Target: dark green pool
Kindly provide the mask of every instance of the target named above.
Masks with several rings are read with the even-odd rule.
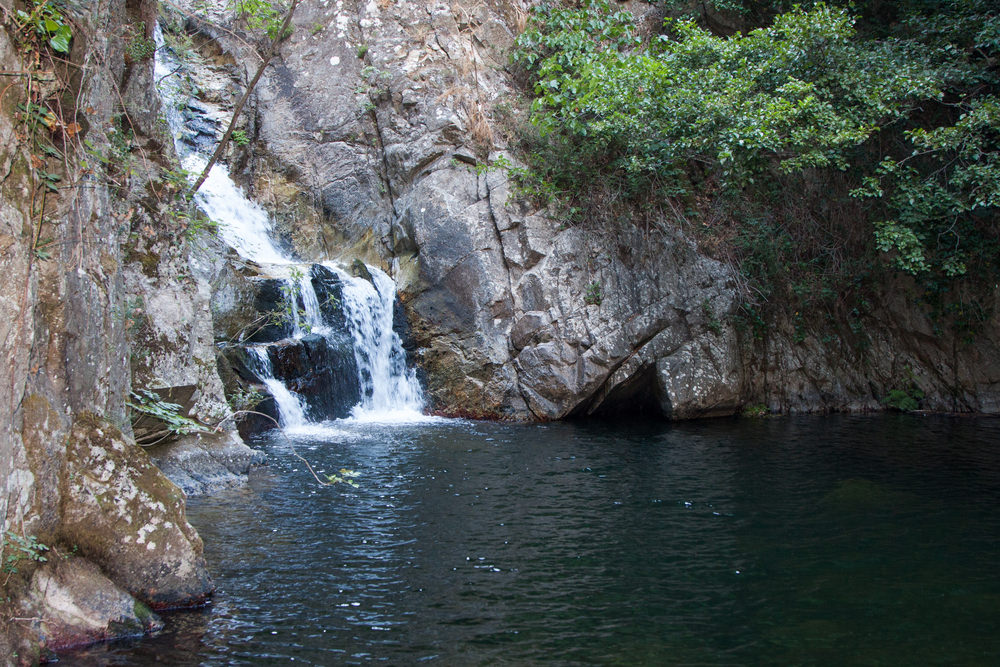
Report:
[[[189,501],[189,518],[201,533],[219,591],[206,611],[172,615],[161,637],[91,649],[65,660],[105,664],[340,664],[379,662],[387,664],[794,664],[1000,664],[1000,420],[891,416],[722,420],[680,424],[573,423],[525,426],[462,422],[388,426],[335,424],[327,432],[293,438],[299,452],[328,473],[344,467],[359,471],[360,488],[320,488],[280,438],[266,444],[271,465],[255,476],[250,487]]]

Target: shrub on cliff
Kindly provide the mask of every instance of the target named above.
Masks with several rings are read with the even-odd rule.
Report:
[[[917,277],[928,290],[942,292],[953,279],[969,274],[979,278],[999,274],[998,251],[1000,196],[1000,79],[996,67],[1000,37],[1000,14],[985,0],[898,4],[890,18],[877,3],[851,3],[850,9],[812,2],[785,10],[782,2],[758,3],[753,15],[739,2],[717,3],[768,22],[760,27],[723,37],[691,20],[668,18],[658,34],[639,36],[634,18],[605,0],[588,0],[577,6],[546,4],[535,8],[513,58],[527,71],[534,91],[533,120],[546,140],[547,160],[535,160],[535,175],[552,192],[566,192],[603,179],[634,200],[655,197],[694,197],[704,185],[755,197],[790,176],[823,179],[822,173],[842,172],[851,194],[866,205],[866,218],[852,224],[866,226],[870,246],[887,254],[893,266]],[[558,160],[558,150],[584,155],[586,159]]]

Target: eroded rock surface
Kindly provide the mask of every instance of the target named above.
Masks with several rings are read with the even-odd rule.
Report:
[[[735,325],[739,282],[731,267],[708,258],[672,222],[622,223],[603,227],[592,221],[571,221],[563,212],[533,210],[512,195],[505,165],[518,163],[511,149],[525,124],[527,105],[508,65],[510,49],[530,3],[513,0],[500,2],[380,3],[343,0],[299,5],[293,33],[258,86],[246,128],[253,142],[230,159],[249,191],[275,214],[280,234],[304,259],[378,263],[397,279],[415,342],[413,357],[424,371],[434,410],[447,414],[519,419],[545,419],[637,409],[675,419],[730,414],[751,403],[777,411],[876,410],[890,389],[911,383],[925,393],[927,408],[995,412],[1000,390],[997,342],[989,332],[971,348],[923,335],[929,323],[896,286],[889,286],[863,327],[869,339],[842,343],[783,321],[771,322],[765,338]],[[250,61],[245,46],[217,31],[216,37],[237,62]],[[633,12],[656,25],[655,9],[644,3],[626,3]]]

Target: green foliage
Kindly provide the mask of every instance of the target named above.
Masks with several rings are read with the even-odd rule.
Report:
[[[950,278],[966,274],[970,265],[992,273],[996,270],[998,251],[996,213],[1000,208],[1000,96],[986,96],[962,105],[963,111],[955,124],[926,129],[918,127],[904,133],[913,148],[909,155],[900,159],[886,158],[856,192],[859,196],[883,199],[892,218],[875,223],[875,237],[879,250],[891,253],[897,268],[916,276],[933,273]],[[926,165],[937,166],[932,172]]]
[[[298,301],[301,296],[301,283],[305,277],[304,272],[298,267],[291,267],[289,274],[289,280],[282,284],[281,289],[283,297],[281,303],[281,310],[273,311],[268,314],[270,323],[276,325],[290,324],[298,321],[300,325],[307,333],[311,328],[305,320],[305,310],[298,308]]]
[[[24,560],[39,562],[45,562],[49,559],[43,555],[50,548],[39,542],[36,536],[32,535],[22,536],[8,530],[3,533],[3,546],[2,551],[5,555],[3,562],[3,572],[8,574],[17,573],[17,562]]]
[[[342,467],[337,474],[327,474],[326,478],[329,484],[344,483],[354,488],[358,488],[359,484],[353,480],[361,474],[359,473]]]
[[[518,39],[514,61],[522,67],[535,94],[531,116],[541,138],[526,142],[528,169],[511,173],[519,195],[569,211],[595,199],[595,191],[610,192],[633,205],[655,210],[659,202],[691,202],[705,195],[778,199],[768,192],[807,180],[838,179],[867,209],[849,225],[834,220],[829,230],[810,230],[809,254],[786,245],[801,244],[807,231],[788,222],[768,223],[778,235],[751,221],[726,238],[734,241],[759,306],[776,288],[816,303],[845,292],[853,270],[865,275],[872,264],[869,249],[879,252],[897,268],[916,277],[924,290],[952,298],[960,292],[948,286],[967,274],[989,286],[1000,273],[1000,81],[995,64],[1000,51],[1000,15],[988,0],[814,3],[709,2],[761,27],[721,37],[690,20],[667,19],[661,33],[639,39],[634,18],[609,0],[587,0],[571,6],[545,4],[534,7],[526,29]],[[863,244],[825,243],[837,236],[868,239]]]
[[[769,415],[769,410],[766,405],[759,403],[757,404],[751,404],[744,407],[741,413],[742,416],[752,418],[760,418]]]
[[[493,161],[477,162],[474,168],[475,172],[478,176],[484,175],[492,171],[498,171],[496,170],[506,171],[512,168],[512,162],[505,156],[501,155]]]
[[[230,0],[228,8],[238,16],[246,21],[247,25],[251,30],[264,32],[271,40],[278,39],[282,27],[287,9],[278,3],[267,0]],[[291,28],[279,37],[284,40],[291,34]]]
[[[919,409],[919,401],[923,399],[925,395],[916,384],[916,380],[911,366],[907,366],[904,371],[905,377],[905,388],[899,389],[900,388],[890,390],[887,396],[883,398],[883,404],[890,408],[901,411],[914,411]]]
[[[62,3],[55,0],[30,0],[28,7],[29,11],[17,10],[14,14],[15,20],[22,35],[28,43],[35,44],[40,40],[45,42],[54,51],[59,53],[68,54],[70,50],[70,45],[73,35],[71,26],[62,12]]]
[[[239,129],[233,131],[231,135],[233,142],[239,146],[243,147],[247,146],[250,142],[249,136],[247,134],[244,130]]]
[[[602,288],[600,283],[595,281],[588,284],[584,296],[584,302],[588,305],[600,305],[603,300]]]
[[[237,391],[227,396],[227,401],[230,407],[234,412],[238,412],[252,410],[262,401],[268,397],[253,387],[241,388]]]
[[[212,429],[191,418],[180,413],[182,406],[165,401],[155,391],[140,389],[131,393],[132,400],[125,404],[134,411],[133,421],[140,415],[147,415],[162,421],[170,432],[180,435],[184,435],[196,433],[211,433]]]
[[[198,240],[203,235],[215,236],[219,230],[216,222],[210,218],[192,202],[182,209],[172,208],[167,211],[173,221],[184,233],[189,242]]]
[[[720,335],[722,331],[722,324],[716,315],[709,299],[705,298],[702,303],[702,311],[706,321],[707,328],[715,335]]]
[[[848,13],[820,5],[811,11],[797,9],[779,16],[772,26],[727,38],[719,38],[689,21],[668,21],[669,34],[657,36],[648,46],[623,53],[624,46],[637,44],[627,31],[631,16],[621,11],[611,13],[606,2],[595,0],[580,10],[560,12],[561,21],[535,17],[532,27],[519,38],[518,59],[535,74],[534,119],[543,132],[583,138],[605,149],[612,169],[645,182],[684,170],[692,160],[714,166],[729,184],[740,185],[757,177],[775,163],[786,172],[818,167],[846,168],[851,150],[869,138],[880,126],[903,117],[914,100],[941,96],[927,65],[901,45],[887,43],[875,48],[861,48],[854,40],[854,24]]]
[[[924,396],[923,392],[916,390],[909,391],[897,389],[892,389],[882,402],[888,407],[901,411],[916,411],[919,407],[919,402]]]
[[[154,40],[146,37],[146,25],[143,21],[135,25],[130,25],[126,27],[125,57],[127,62],[133,63],[147,60],[153,57],[156,51],[156,46]]]

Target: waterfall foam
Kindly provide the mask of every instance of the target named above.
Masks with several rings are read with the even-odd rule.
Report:
[[[362,400],[353,410],[353,418],[360,420],[410,420],[421,415],[424,406],[422,392],[414,370],[407,368],[405,355],[400,338],[393,328],[393,306],[395,299],[395,284],[385,273],[369,266],[373,283],[358,277],[344,276],[343,299],[349,327],[354,340],[354,348],[362,389]]]
[[[272,365],[265,348],[256,346],[247,347],[254,371],[261,380],[273,397],[278,408],[280,425],[284,428],[289,429],[304,427],[308,422],[305,409],[299,397],[282,383],[274,377]]]

